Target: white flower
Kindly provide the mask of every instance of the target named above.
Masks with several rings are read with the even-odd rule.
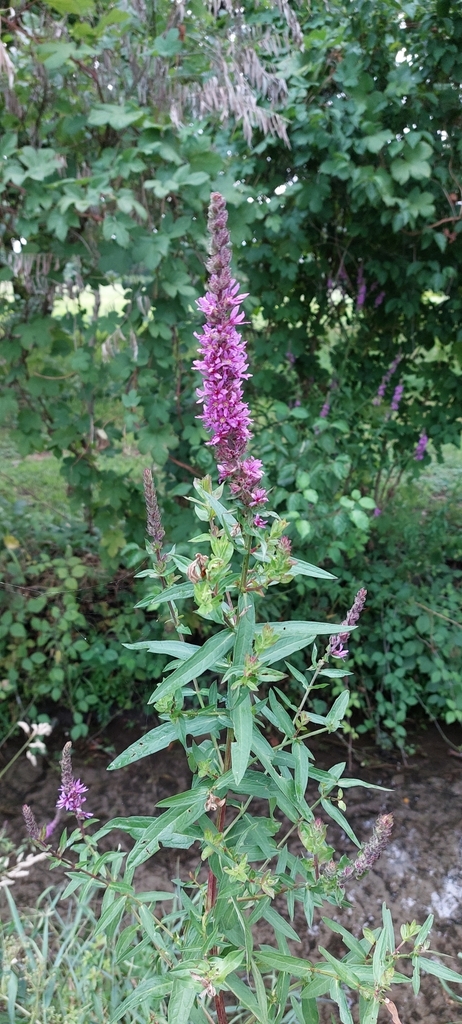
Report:
[[[42,740],[36,738],[31,741],[29,747],[29,751],[31,751],[42,754],[46,754],[46,747]]]
[[[27,750],[26,755],[27,759],[29,759],[33,766],[36,767],[37,765],[37,759],[34,753],[31,752],[31,750]]]
[[[51,734],[52,730],[52,724],[45,722],[40,723],[32,724],[32,728],[36,735],[41,736],[47,736]]]
[[[22,728],[24,732],[28,735],[30,732],[30,726],[24,721],[19,721],[18,720],[17,725]]]

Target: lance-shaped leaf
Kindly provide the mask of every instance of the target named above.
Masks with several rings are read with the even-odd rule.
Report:
[[[173,741],[182,739],[182,732],[186,735],[199,736],[206,733],[217,734],[224,723],[218,714],[212,715],[208,713],[197,712],[192,718],[188,714],[178,715],[177,719],[166,722],[150,731],[126,749],[108,766],[108,770],[116,770],[166,748]]]
[[[172,992],[169,1002],[168,1011],[168,1024],[188,1024],[190,1018],[190,1014],[196,995],[196,988],[190,979],[189,985],[185,980],[175,979],[173,983]]]
[[[297,559],[293,559],[290,570],[290,574],[294,576],[297,575],[303,575],[323,579],[328,579],[333,580],[337,578],[329,572],[307,562]]]
[[[344,831],[355,845],[359,848],[362,847],[360,843],[344,815],[336,805],[325,799],[321,799],[321,804],[326,812]]]
[[[194,592],[194,585],[188,582],[174,585],[169,587],[152,597],[146,597],[135,605],[136,608],[146,607],[149,610],[154,610],[159,604],[171,601],[183,600],[193,596]]]
[[[157,998],[161,998],[171,992],[173,984],[173,978],[169,979],[166,974],[165,977],[151,977],[140,982],[130,994],[117,1008],[115,1012],[110,1019],[109,1024],[114,1024],[131,1011],[139,1011],[146,1000],[146,1009]]]
[[[235,639],[233,661],[235,666],[244,665],[246,655],[251,654],[253,640],[255,631],[255,609],[253,595],[245,594],[240,596],[238,604],[238,611],[239,617]]]
[[[438,962],[421,956],[419,959],[420,966],[422,970],[442,980],[454,983],[462,983],[462,975],[457,973],[449,968]]]
[[[148,704],[156,702],[169,695],[210,669],[215,667],[220,660],[232,646],[234,639],[234,633],[230,630],[224,630],[212,637],[189,658],[184,664],[180,666],[167,678],[162,681],[149,699]]]
[[[252,708],[250,694],[247,692],[241,701],[240,700],[232,710],[231,714],[235,736],[235,742],[232,743],[231,747],[232,769],[235,785],[239,785],[245,773],[248,763],[252,744],[253,724]]]
[[[280,972],[288,973],[294,977],[307,980],[312,979],[313,969],[312,964],[307,960],[287,955],[274,951],[257,951],[255,954],[255,959],[258,965],[266,970],[273,970]]]
[[[184,642],[175,640],[167,641],[147,640],[149,641],[141,641],[133,643],[124,643],[123,646],[129,649],[143,649],[147,650],[151,653],[156,653],[174,657],[174,658],[184,661],[188,659],[195,653],[202,649],[197,645],[189,644]]]
[[[348,690],[344,690],[336,699],[326,717],[326,725],[329,731],[334,732],[339,728],[341,722],[345,716],[349,704],[350,694]]]
[[[267,1024],[267,1015],[262,1013],[258,1002],[251,990],[236,974],[232,973],[226,979],[225,987],[232,992],[237,998],[239,1004],[251,1013],[260,1024]]]

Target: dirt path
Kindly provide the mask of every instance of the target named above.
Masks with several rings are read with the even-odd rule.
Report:
[[[421,923],[431,911],[435,916],[431,948],[452,957],[446,964],[462,973],[462,961],[456,958],[462,947],[462,759],[449,755],[448,749],[435,731],[420,736],[418,753],[404,767],[396,754],[381,760],[381,755],[371,749],[361,751],[365,765],[355,764],[352,775],[392,789],[388,792],[353,789],[347,791],[347,814],[359,839],[365,842],[379,813],[394,812],[395,826],[391,844],[368,877],[351,885],[347,892],[353,908],[341,911],[326,907],[323,914],[341,921],[359,937],[364,924],[374,928],[380,924],[382,901],[388,902],[396,926],[414,919]],[[166,752],[109,775],[105,769],[112,757],[100,751],[83,750],[74,756],[75,772],[89,788],[88,807],[102,822],[117,815],[152,814],[157,800],[187,787],[189,775],[182,750],[178,745]],[[35,769],[23,758],[5,779],[0,797],[0,822],[5,818],[9,835],[17,841],[25,834],[19,808],[24,801],[32,805],[38,822],[51,820],[60,778],[56,761]],[[425,977],[419,997],[398,985],[392,994],[398,1008],[402,1024],[462,1024],[462,1004],[451,1000],[434,978]],[[298,910],[294,925],[302,941],[292,949],[295,955],[313,958],[319,941],[337,956],[346,953],[339,938],[319,922],[309,931],[302,913]],[[164,850],[144,866],[137,879],[137,889],[167,889],[178,870],[178,851]],[[23,906],[32,906],[43,887],[60,882],[57,870],[50,874],[46,864],[36,864],[30,875],[13,886],[16,901]],[[332,741],[316,750],[319,767],[328,767],[345,758],[342,746]],[[328,834],[338,851],[353,853],[351,842],[332,825]],[[111,737],[117,752],[139,735],[139,728],[131,735],[119,728]],[[180,851],[180,872],[187,873],[196,861],[194,851]],[[384,1009],[379,1019],[390,1024],[391,1018]],[[324,1018],[330,1024],[331,1011],[326,1004]],[[462,743],[462,735],[453,733],[453,742]],[[0,897],[2,914],[6,902]],[[332,1021],[339,1020],[335,1010]]]

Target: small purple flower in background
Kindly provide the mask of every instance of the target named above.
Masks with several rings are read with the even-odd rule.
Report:
[[[293,366],[296,360],[296,358],[292,352],[288,351],[287,351],[285,355],[286,360]]]
[[[74,778],[70,753],[73,745],[69,742],[63,748],[61,767],[61,784],[60,793],[56,805],[57,809],[64,809],[73,812],[78,820],[92,817],[91,813],[82,810],[82,805],[86,800],[84,793],[88,792],[88,788]]]
[[[376,517],[380,516],[382,514],[382,510],[378,507],[375,507],[373,514]]]
[[[425,433],[421,434],[414,453],[414,458],[416,461],[420,461],[423,459],[427,446],[429,440]]]
[[[383,302],[386,294],[385,291],[381,291],[376,297],[374,303],[374,307],[376,308],[380,306]]]
[[[367,288],[364,276],[363,266],[361,265],[358,272],[357,279],[357,290],[356,307],[358,310],[363,308],[366,298],[367,292]]]
[[[404,385],[400,383],[396,387],[394,391],[390,406],[391,411],[398,411],[400,402],[404,391]]]
[[[319,414],[320,418],[327,418],[330,410],[330,401],[326,400]]]
[[[363,609],[367,595],[367,589],[361,588],[357,593],[354,602],[345,619],[341,624],[345,626],[354,626],[357,622]],[[340,633],[330,637],[329,642],[328,653],[334,657],[344,659],[348,657],[348,648],[345,646],[348,642],[350,633]]]
[[[143,479],[145,500],[147,517],[147,533],[153,540],[154,546],[159,553],[165,536],[165,532],[162,525],[160,512],[157,499],[157,496],[153,481],[152,473],[150,469],[145,469],[143,473]]]
[[[381,404],[384,397],[387,386],[391,378],[394,374],[398,365],[402,358],[402,354],[398,354],[393,361],[384,376],[383,376],[376,395],[373,400],[372,404],[377,406]]]
[[[253,458],[244,458],[248,442],[252,435],[250,430],[251,420],[249,407],[243,399],[243,381],[249,378],[246,344],[235,328],[244,321],[244,313],[239,311],[240,304],[247,295],[239,293],[239,285],[231,276],[230,267],[231,257],[229,232],[226,227],[227,219],[226,200],[216,191],[211,196],[208,225],[211,238],[210,249],[211,254],[206,266],[210,274],[207,295],[197,301],[198,308],[206,315],[206,321],[200,334],[194,334],[200,342],[199,353],[202,357],[193,364],[203,377],[202,387],[197,390],[197,398],[203,405],[203,414],[199,417],[212,436],[208,444],[215,447],[220,478],[229,480],[231,492],[244,505],[250,508],[266,504],[268,491],[257,485],[263,475],[262,462]]]

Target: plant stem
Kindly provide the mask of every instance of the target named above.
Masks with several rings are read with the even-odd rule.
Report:
[[[245,551],[242,568],[240,583],[240,588],[241,593],[245,593],[246,589],[247,580],[247,576],[249,565],[251,550],[252,542],[252,538],[250,534],[247,539],[246,551]]]

